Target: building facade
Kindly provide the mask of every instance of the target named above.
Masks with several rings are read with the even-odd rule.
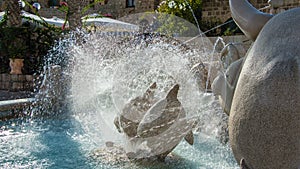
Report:
[[[105,0],[101,3],[97,3],[94,5],[95,0],[81,0],[86,6],[91,5],[89,10],[88,13],[101,13],[101,14],[110,16],[114,18],[117,18],[125,16],[130,14],[137,13],[152,11],[156,9],[160,2],[160,0]],[[61,2],[69,2],[66,0],[26,0],[31,3],[36,2],[37,2],[41,4],[41,8],[39,12],[40,15],[46,17],[50,17],[54,16],[64,18],[65,14],[57,9]],[[0,11],[4,10],[3,2],[7,0],[0,0]]]
[[[119,18],[131,14],[151,11],[155,11],[162,0],[104,0],[104,1],[95,5],[90,7],[89,13],[99,13],[110,16],[114,18]],[[230,18],[229,0],[203,0],[202,15],[202,21],[219,20],[220,22],[224,22]],[[63,18],[66,15],[55,8],[61,4],[59,3],[68,0],[26,0],[29,2],[39,2],[42,7],[39,12],[42,16],[46,17],[50,17],[55,16]],[[262,9],[262,11],[270,13],[270,8],[266,8],[268,5],[267,0],[249,0],[253,6],[254,6],[258,9]],[[300,0],[285,0],[285,2],[288,1],[288,2],[276,10],[280,11],[298,7],[300,6]],[[91,4],[96,0],[80,0],[87,4]],[[5,0],[0,0],[0,7],[1,5],[0,11],[4,10],[2,5]]]

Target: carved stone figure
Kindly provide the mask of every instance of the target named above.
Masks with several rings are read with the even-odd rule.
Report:
[[[177,98],[178,93],[179,89],[179,84],[175,84],[167,93],[166,97],[157,102],[148,110],[143,119],[139,125],[137,131],[138,136],[146,140],[146,147],[148,148],[150,156],[156,156],[158,159],[163,160],[180,142],[184,138],[189,144],[193,145],[194,141],[192,130],[195,120],[190,118],[190,120],[186,119],[186,113],[183,108],[180,101]]]
[[[235,157],[239,162],[243,159],[242,163],[244,168],[257,169],[280,169],[284,168],[293,169],[298,169],[300,166],[300,78],[300,50],[299,46],[300,40],[300,8],[292,9],[274,16],[259,12],[247,0],[230,0],[230,4],[232,15],[235,21],[244,33],[255,42],[247,54],[240,74],[234,94],[231,107],[229,121],[229,135],[231,146]]]
[[[115,119],[115,124],[119,131],[123,132],[127,135],[132,146],[135,146],[133,151],[127,153],[128,159],[141,160],[145,159],[150,160],[164,160],[167,155],[178,145],[183,138],[190,144],[192,145],[194,141],[192,130],[196,122],[196,119],[186,119],[186,113],[177,97],[179,89],[179,84],[174,85],[168,92],[165,98],[162,99],[153,104],[156,99],[154,97],[153,89],[156,88],[155,82],[146,92],[143,96],[133,99],[125,106],[121,115]]]
[[[142,96],[139,96],[129,101],[124,107],[121,114],[115,118],[114,123],[119,132],[123,132],[129,137],[136,137],[137,135],[137,129],[139,124],[148,110],[157,100],[154,96],[154,90],[157,88],[156,83],[153,83]]]
[[[233,43],[229,43],[222,49],[221,54],[220,60],[222,61],[222,65],[224,69],[227,69],[231,63],[232,63],[237,60],[241,58],[241,57],[237,48]]]
[[[224,74],[222,73],[217,76],[213,82],[212,86],[212,90],[215,95],[219,97],[220,104],[223,109],[224,112],[228,115],[230,114],[231,104],[232,104],[232,100],[236,86],[242,66],[244,59],[242,58],[238,60],[230,64],[230,65],[226,70]]]
[[[221,71],[219,74],[214,80],[212,84],[212,91],[215,95],[219,97],[220,104],[223,109],[225,113],[229,115],[230,110],[233,96],[236,86],[240,71],[243,63],[243,59],[241,59],[239,52],[235,45],[231,43],[230,43],[225,46],[221,52],[220,61],[221,59],[223,70],[226,72],[224,73]]]

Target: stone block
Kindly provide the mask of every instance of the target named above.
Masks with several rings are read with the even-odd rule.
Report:
[[[2,89],[5,90],[9,90],[10,88],[10,83],[7,81],[3,82],[2,83]]]
[[[19,75],[15,74],[11,74],[13,75],[10,75],[10,80],[13,82],[17,82],[18,80]]]
[[[25,82],[23,88],[24,86],[24,90],[29,91],[33,91],[33,83],[31,82]]]
[[[12,85],[10,90],[13,91],[19,91],[24,89],[23,84],[24,83],[16,82],[12,82]]]
[[[6,82],[10,81],[10,77],[9,74],[3,74],[1,75],[2,77],[2,81]]]
[[[25,75],[26,82],[33,82],[34,77],[32,76],[34,75]]]
[[[25,80],[25,75],[18,75],[18,81],[21,82],[25,82],[26,78]]]

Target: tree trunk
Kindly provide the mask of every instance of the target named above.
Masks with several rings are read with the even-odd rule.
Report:
[[[6,8],[8,12],[8,26],[18,27],[21,26],[22,22],[21,13],[21,11],[18,0],[6,0],[5,2]]]
[[[87,0],[68,0],[69,12],[68,18],[69,24],[69,28],[72,30],[76,30],[76,28],[81,28],[82,26],[81,18],[82,16],[82,11],[84,7],[88,4],[86,1]]]

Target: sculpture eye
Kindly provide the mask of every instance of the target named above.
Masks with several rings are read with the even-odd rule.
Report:
[[[225,59],[225,57],[223,55],[221,58],[221,61],[224,61]]]

